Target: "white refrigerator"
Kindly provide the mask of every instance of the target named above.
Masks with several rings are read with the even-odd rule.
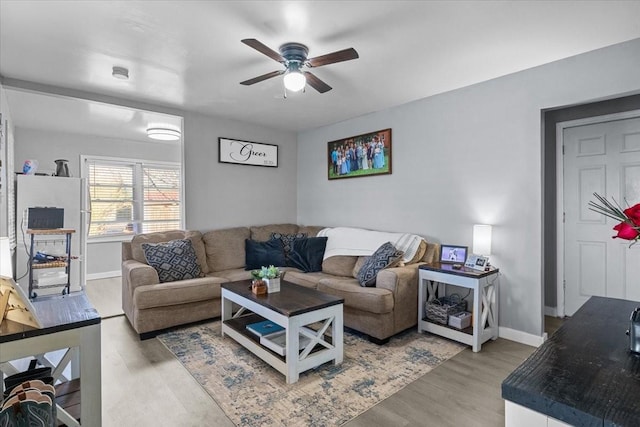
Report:
[[[54,207],[63,209],[63,228],[76,230],[71,236],[71,256],[69,275],[71,292],[78,291],[84,289],[86,277],[86,243],[88,232],[89,211],[88,206],[88,189],[85,180],[80,178],[47,176],[23,175],[17,175],[16,190],[16,279],[27,295],[29,288],[29,262],[30,240],[31,236],[27,233],[29,208]],[[46,287],[47,283],[59,283],[60,276],[64,275],[64,268],[48,268],[41,271],[34,269],[34,278],[44,285],[41,289],[35,290],[38,295],[62,294],[63,287]],[[57,236],[36,236],[43,243],[36,245],[35,251],[42,247],[49,255],[59,255],[66,251],[65,235]]]

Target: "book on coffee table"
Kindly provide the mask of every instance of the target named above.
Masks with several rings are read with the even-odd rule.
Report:
[[[260,344],[270,349],[283,357],[285,355],[286,347],[286,331],[281,331],[266,335],[262,336],[260,339]],[[312,340],[305,335],[299,334],[299,349],[303,351]]]
[[[258,322],[246,325],[246,328],[251,332],[260,337],[271,334],[284,331],[283,327],[269,320]]]

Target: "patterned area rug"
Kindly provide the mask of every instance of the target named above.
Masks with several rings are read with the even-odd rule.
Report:
[[[462,350],[464,346],[433,335],[419,334],[414,330],[406,331],[393,338],[384,346],[375,345],[355,333],[344,331],[344,362],[336,367],[330,362],[301,374],[298,383],[287,385],[284,376],[228,337],[221,338],[220,320],[158,335],[158,339],[170,350],[219,405],[230,419],[238,426],[340,426],[393,394]]]

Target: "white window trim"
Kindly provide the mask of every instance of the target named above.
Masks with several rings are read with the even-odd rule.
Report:
[[[80,155],[80,176],[86,180],[87,184],[87,199],[90,205],[88,170],[87,166],[89,161],[94,161],[109,162],[125,164],[139,163],[149,167],[168,167],[177,167],[180,171],[180,228],[184,229],[185,218],[184,195],[184,181],[182,165],[180,162],[156,161],[144,159],[132,158],[115,157],[92,155]],[[99,236],[87,237],[87,243],[127,242],[131,240],[136,234],[131,235],[105,236]],[[90,226],[90,219],[87,225],[87,231]]]

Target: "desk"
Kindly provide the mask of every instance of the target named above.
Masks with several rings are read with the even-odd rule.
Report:
[[[490,339],[494,340],[498,338],[498,282],[497,278],[499,270],[494,268],[489,271],[480,271],[467,268],[453,269],[451,264],[436,263],[420,265],[419,270],[418,327],[418,332],[427,331],[472,346],[473,353],[480,351],[482,344]],[[446,284],[472,289],[474,298],[472,330],[460,330],[444,325],[437,324],[426,319],[424,308],[425,302],[445,295],[445,288]]]
[[[63,358],[58,367],[53,370],[54,379],[60,376],[65,365],[77,359],[79,368],[72,366],[81,376],[80,405],[82,425],[78,422],[58,405],[58,419],[68,426],[81,426],[101,427],[101,318],[82,292],[60,296],[43,297],[32,301],[36,316],[43,327],[38,329],[9,321],[4,321],[0,327],[0,365],[7,366],[7,362],[27,357],[36,356],[57,350],[77,348],[77,351],[69,351]]]

